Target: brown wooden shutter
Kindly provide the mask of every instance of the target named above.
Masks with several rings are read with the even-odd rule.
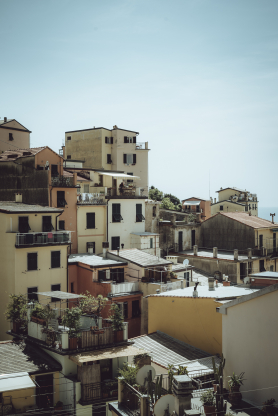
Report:
[[[136,154],[133,154],[133,164],[136,164]]]
[[[124,143],[127,143],[128,142],[127,137],[128,136],[124,136]]]
[[[127,155],[125,154],[123,154],[123,163],[127,163]]]
[[[134,136],[133,139],[133,143],[136,143],[136,136]]]

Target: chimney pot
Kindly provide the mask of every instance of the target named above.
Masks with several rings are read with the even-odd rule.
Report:
[[[7,122],[7,117],[4,117],[4,122]]]
[[[218,252],[218,251],[217,247],[213,247],[213,258],[217,258]]]
[[[234,260],[237,261],[238,261],[238,249],[234,249]]]
[[[193,252],[194,256],[197,256],[198,254],[198,245],[194,245],[193,248]]]
[[[22,203],[22,194],[20,193],[15,193],[15,202],[18,203]]]

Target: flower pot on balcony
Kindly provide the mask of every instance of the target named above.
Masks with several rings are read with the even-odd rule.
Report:
[[[238,406],[240,403],[242,398],[242,394],[240,392],[240,386],[232,386],[234,387],[230,387],[229,400],[233,407],[234,406]]]
[[[77,337],[73,337],[75,338],[69,338],[69,349],[73,350],[77,349]]]
[[[20,322],[13,321],[13,332],[18,334],[20,331],[20,326],[21,326]]]
[[[114,342],[116,343],[123,342],[123,330],[117,330],[119,331],[114,331]]]
[[[205,414],[211,416],[215,416],[215,406],[211,406],[203,405]]]

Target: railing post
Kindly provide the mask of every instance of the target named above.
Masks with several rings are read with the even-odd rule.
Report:
[[[124,396],[123,392],[124,388],[124,381],[123,383],[124,377],[118,377],[118,403],[120,404],[124,402]]]
[[[140,398],[140,416],[149,416],[150,411],[149,410],[148,395],[142,395]]]

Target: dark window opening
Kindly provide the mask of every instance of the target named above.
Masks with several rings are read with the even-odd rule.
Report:
[[[124,302],[123,305],[123,316],[126,321],[128,318],[128,302]]]
[[[260,272],[261,272],[265,271],[264,262],[264,260],[260,260],[259,262]]]
[[[107,154],[107,164],[111,164],[112,163],[111,154]]]
[[[150,238],[150,247],[152,250],[153,246],[153,238]]]
[[[51,407],[54,405],[53,400],[53,374],[46,374],[44,375],[36,376],[36,396],[35,394],[36,400],[36,404],[38,408],[38,409],[47,408]]]
[[[94,229],[95,227],[95,213],[86,213],[86,228],[89,229]]]
[[[75,293],[74,288],[74,282],[71,282],[71,293]]]
[[[252,262],[248,262],[248,275],[252,273]]]
[[[124,268],[112,268],[114,269],[110,269],[110,279],[117,283],[123,283],[124,281]]]
[[[122,217],[121,214],[121,205],[119,204],[112,204],[112,222],[122,222],[120,221],[124,219]]]
[[[18,224],[19,233],[28,233],[31,229],[29,225],[28,215],[23,217],[18,217],[19,219],[19,226]]]
[[[86,245],[87,252],[92,253],[90,254],[95,254],[95,242],[87,242]]]
[[[133,183],[133,179],[127,179],[127,183]],[[127,175],[133,176],[133,172],[127,172]]]
[[[224,208],[223,205],[220,205],[220,211],[223,211]]]
[[[118,237],[112,237],[112,242],[111,247],[112,245],[112,250],[117,250],[119,248],[120,250],[120,237],[116,236]]]
[[[136,164],[136,154],[133,154],[133,164]]]
[[[133,139],[133,143],[136,143],[136,136],[134,136]]]
[[[99,270],[98,273],[98,281],[101,281],[110,280],[110,278],[109,269],[105,269],[103,270]]]
[[[156,206],[153,206],[153,217],[156,217]]]
[[[140,309],[139,300],[136,300],[132,301],[132,316],[133,318],[136,317],[140,316]]]
[[[60,291],[61,289],[61,285],[59,284],[53,284],[55,285],[51,285],[51,291]],[[51,302],[59,302],[60,300],[59,298],[51,297]]]
[[[64,207],[68,204],[67,203],[65,199],[65,191],[57,191],[57,207]]]
[[[51,268],[60,268],[60,251],[52,251],[51,254]]]
[[[51,165],[51,177],[54,177],[59,176],[58,171],[58,165],[53,165],[55,164]]]
[[[71,155],[67,155],[67,159],[71,159]]]
[[[113,137],[105,137],[105,143],[108,144],[113,144]]]
[[[37,253],[27,253],[27,270],[29,271],[33,270],[37,270],[38,267],[37,266],[38,263],[37,258]]]
[[[67,140],[71,140],[71,136],[67,136]]]
[[[143,222],[141,221],[145,220],[145,218],[142,214],[142,204],[136,204],[136,222]]]
[[[184,274],[184,278],[186,281],[186,287],[189,287],[190,281],[190,279],[189,272],[185,272]]]
[[[13,135],[13,133],[9,133],[9,141],[13,141],[14,140]]]
[[[259,235],[259,248],[262,248],[263,246],[263,235]]]
[[[37,165],[37,170],[44,170],[44,166],[40,165]]]
[[[50,232],[55,228],[52,225],[52,217],[50,216],[44,216],[42,217],[43,221],[43,232]]]
[[[59,230],[65,230],[65,221],[63,220],[59,220]]]
[[[31,301],[38,301],[38,296],[36,292],[38,292],[38,287],[32,287],[27,289],[28,300]]]

